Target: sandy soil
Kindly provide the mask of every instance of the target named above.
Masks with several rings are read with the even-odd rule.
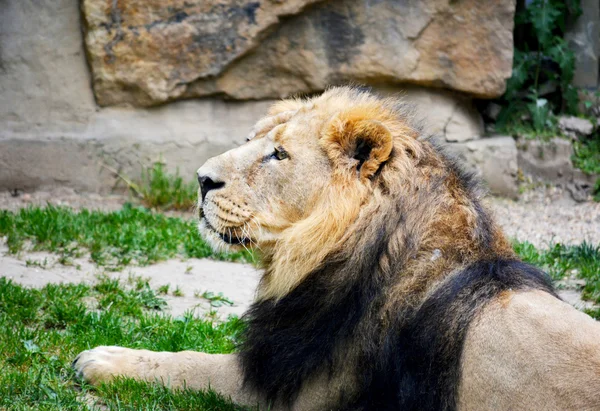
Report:
[[[579,244],[585,241],[595,244],[600,244],[600,203],[594,202],[576,203],[566,194],[562,192],[544,192],[529,193],[529,195],[518,201],[501,198],[492,198],[488,199],[496,219],[509,237],[524,241],[529,241],[539,248],[546,248],[551,244],[557,243],[570,244]]]
[[[168,304],[167,313],[178,316],[189,310],[193,310],[195,315],[202,316],[213,310],[217,312],[217,317],[224,319],[231,314],[241,316],[253,301],[254,293],[260,277],[260,272],[250,265],[235,263],[215,261],[207,259],[171,260],[144,267],[128,267],[121,272],[110,272],[94,265],[86,258],[79,258],[73,262],[80,267],[62,265],[56,262],[56,255],[43,252],[23,253],[17,257],[8,254],[5,244],[0,244],[0,276],[9,278],[17,283],[32,287],[42,287],[49,283],[85,283],[92,284],[97,281],[99,276],[106,275],[112,278],[118,278],[126,285],[129,278],[141,277],[149,280],[150,286],[154,289],[166,284],[170,285],[169,295],[163,296]],[[232,301],[233,305],[223,305],[217,308],[211,306],[210,301],[195,295],[200,295],[206,291],[220,293]],[[180,297],[171,295],[177,286],[185,293]],[[44,268],[30,264],[35,261],[45,266]]]

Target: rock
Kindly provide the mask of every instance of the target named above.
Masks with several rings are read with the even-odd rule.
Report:
[[[517,198],[518,194],[517,175],[518,171],[517,162],[517,149],[514,138],[508,136],[496,136],[468,142],[449,144],[449,151],[455,155],[460,159],[463,166],[475,172],[487,185],[492,193],[512,198]]]
[[[591,200],[593,185],[586,182],[580,181],[570,181],[566,186],[567,190],[570,192],[571,196],[575,201],[579,202],[583,202]]]
[[[573,153],[572,143],[567,140],[559,138],[555,138],[550,141],[546,142],[539,140],[525,140],[523,139],[518,141],[518,165],[520,170],[526,175],[545,182],[552,182],[556,184],[562,184],[572,181],[574,170],[571,160]]]
[[[570,49],[575,53],[575,70],[572,84],[577,87],[586,88],[596,88],[598,85],[598,69],[600,49],[600,3],[596,0],[580,0],[580,5],[583,11],[576,21],[569,25],[566,30],[565,37],[568,42]]]
[[[165,101],[179,97],[186,91],[187,85],[197,79],[215,76],[233,61],[257,46],[267,30],[278,22],[280,17],[296,13],[317,0],[295,0],[260,2],[251,2],[243,0],[128,0],[119,2],[111,0],[82,0],[82,7],[85,23],[85,39],[93,75],[95,94],[101,106],[126,102],[144,105]]]
[[[97,108],[91,87],[92,81],[86,61],[84,44],[81,31],[79,2],[75,0],[9,0],[0,14],[0,36],[2,40],[0,90],[0,190],[10,189],[14,193],[46,187],[71,187],[77,190],[107,193],[113,188],[124,189],[124,184],[112,170],[136,179],[142,167],[162,157],[171,172],[178,168],[185,179],[193,179],[193,173],[204,160],[238,145],[255,121],[266,113],[271,101],[224,101],[219,97],[182,101],[152,108],[112,107]],[[387,85],[384,91],[394,94],[403,93],[408,101],[414,102],[428,132],[449,139],[474,139],[480,135],[480,118],[467,95],[448,90],[403,85]],[[231,68],[259,51],[260,47],[230,64]],[[120,93],[129,98],[137,92],[126,87]],[[126,0],[118,0],[117,5],[127,4]],[[304,13],[313,13],[318,4]],[[314,90],[325,85],[311,86]],[[373,7],[386,3],[382,0]]]
[[[327,85],[351,81],[375,84],[409,83],[448,88],[485,98],[501,96],[512,70],[512,32],[515,3],[510,0],[487,2],[472,0],[453,2],[446,0],[407,1],[387,0],[328,0],[320,2],[313,0],[268,1],[251,3],[240,0],[151,0],[126,0],[115,2],[108,0],[83,0],[86,32],[85,38],[97,103],[104,106],[126,103],[141,106],[152,105],[175,99],[219,94],[236,99],[278,98],[294,94],[322,91]],[[277,24],[281,16],[290,16]]]
[[[594,127],[593,123],[589,120],[572,116],[561,116],[559,119],[559,127],[562,132],[567,135],[571,137],[575,138],[583,136],[588,136],[592,134]]]
[[[68,122],[49,122],[39,129],[25,122],[13,124],[0,130],[0,189],[36,189],[42,187],[68,186],[80,190],[107,192],[114,188],[124,189],[124,185],[114,171],[131,178],[139,176],[142,165],[148,166],[159,158],[165,161],[168,168],[173,172],[177,167],[186,180],[192,180],[194,171],[208,158],[234,147],[241,142],[254,123],[265,114],[272,101],[231,102],[216,100],[197,100],[176,102],[155,108],[133,108],[111,107],[92,112],[84,124]],[[480,119],[468,100],[449,91],[411,87],[407,89],[387,88],[381,92],[385,95],[397,95],[401,90],[405,100],[416,106],[417,117],[421,119],[426,132],[446,138],[446,124],[460,124],[457,118],[468,124],[479,125]],[[464,129],[450,128],[455,133],[476,137],[480,134],[477,126],[468,126]],[[50,105],[45,109],[59,112],[58,107]],[[46,113],[40,112],[39,117],[45,117]],[[478,133],[472,134],[473,127]]]
[[[538,140],[519,140],[518,145],[518,166],[524,175],[530,177],[534,180],[561,186],[567,189],[575,201],[582,202],[590,199],[594,182],[598,176],[588,175],[575,168],[572,163],[573,147],[571,141],[559,138],[555,138],[547,142]]]
[[[0,16],[0,130],[15,129],[23,130],[42,129],[52,134],[64,123],[78,124],[81,128],[87,117],[96,110],[93,93],[90,87],[91,82],[82,42],[78,3],[72,0],[10,0],[2,2]]]
[[[0,91],[0,190],[10,189],[16,194],[25,188],[31,190],[46,187],[71,187],[79,190],[106,193],[114,187],[121,190],[125,186],[112,170],[133,178],[139,175],[142,167],[162,157],[171,171],[178,168],[185,179],[193,179],[193,172],[208,158],[234,147],[241,142],[255,121],[265,114],[272,101],[224,101],[218,97],[177,102],[153,108],[112,107],[98,108],[95,103],[80,28],[79,2],[72,0],[10,0],[0,14],[0,37],[2,41]],[[408,101],[415,103],[428,132],[445,138],[448,131],[455,135],[476,137],[479,133],[480,116],[472,107],[470,99],[451,91],[413,86],[409,87],[387,87],[383,91],[390,94],[403,93]]]
[[[445,136],[447,141],[452,142],[463,142],[480,138],[483,134],[483,120],[477,111],[468,103],[462,105],[460,101],[457,101],[451,116],[445,128]]]
[[[272,101],[234,103],[208,100],[176,102],[159,108],[143,109],[106,108],[94,114],[83,129],[79,124],[62,123],[60,134],[54,136],[55,130],[18,129],[0,128],[0,190],[24,189],[29,190],[47,187],[67,186],[79,190],[105,193],[115,189],[125,190],[125,185],[115,172],[132,179],[138,178],[143,166],[149,166],[158,159],[165,161],[168,169],[173,173],[177,168],[185,181],[195,181],[195,172],[200,165],[209,158],[241,144],[253,124],[264,115]]]
[[[402,93],[404,99],[414,105],[416,109],[417,116],[421,118],[424,128],[424,133],[441,137],[450,142],[462,142],[480,138],[483,134],[483,121],[478,111],[474,108],[471,100],[452,92],[416,87],[407,87]]]

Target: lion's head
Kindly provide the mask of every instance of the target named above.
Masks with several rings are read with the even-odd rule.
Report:
[[[396,200],[400,197],[411,199],[403,206],[417,207],[405,216],[412,235],[399,234],[395,246],[401,249],[411,240],[413,257],[437,259],[438,253],[444,253],[444,241],[453,240],[460,247],[460,239],[466,236],[467,243],[472,244],[477,233],[464,231],[476,226],[473,204],[458,204],[453,198],[465,198],[452,193],[471,189],[460,185],[458,177],[449,174],[443,158],[430,142],[419,140],[420,131],[412,125],[404,107],[395,99],[384,99],[354,88],[332,88],[320,96],[306,100],[285,100],[274,105],[266,117],[257,123],[245,144],[207,161],[198,171],[200,186],[200,231],[216,248],[231,247],[256,247],[264,258],[267,271],[259,291],[259,298],[280,298],[301,282],[305,275],[316,268],[327,256],[340,249],[378,235],[375,221],[390,213],[396,214],[405,212]],[[435,229],[438,239],[429,238]],[[424,205],[423,198],[432,203]]]

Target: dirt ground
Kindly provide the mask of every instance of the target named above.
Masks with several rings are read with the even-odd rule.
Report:
[[[148,278],[153,289],[169,283],[171,291],[178,287],[185,293],[180,297],[173,296],[171,292],[166,297],[169,313],[178,316],[191,309],[197,315],[202,316],[213,310],[217,311],[217,317],[224,318],[230,314],[241,315],[251,304],[261,273],[251,265],[216,261],[207,259],[171,260],[145,267],[129,267],[120,273],[106,272],[84,257],[73,262],[81,268],[55,263],[57,256],[46,253],[23,253],[18,256],[8,255],[6,246],[0,238],[0,276],[8,277],[18,283],[34,287],[41,287],[48,283],[81,282],[93,283],[102,273],[126,281],[130,276]],[[576,244],[585,240],[596,244],[600,243],[600,203],[576,203],[559,192],[529,194],[521,202],[490,197],[489,203],[497,219],[508,235],[521,241],[528,240],[542,249],[551,243],[560,242],[567,244]],[[118,210],[129,198],[125,196],[105,196],[80,194],[68,189],[30,193],[0,193],[0,209],[16,210],[24,206],[50,204],[89,209]],[[211,307],[210,301],[198,296],[205,291],[222,294],[233,302],[232,306]],[[560,292],[564,299],[579,308],[587,307],[576,290],[567,289]],[[42,265],[46,261],[44,268],[30,263],[37,260]]]
[[[22,285],[33,287],[42,287],[49,283],[84,283],[93,284],[102,275],[120,279],[125,285],[130,278],[142,277],[149,280],[150,286],[155,290],[164,285],[169,284],[169,295],[161,296],[167,301],[168,307],[165,312],[178,317],[188,310],[193,310],[195,315],[201,316],[207,314],[212,310],[217,312],[217,317],[224,318],[231,314],[241,316],[253,301],[254,293],[260,277],[259,271],[250,265],[201,259],[178,260],[174,259],[144,267],[128,267],[120,272],[110,272],[96,266],[85,257],[74,260],[74,266],[65,266],[56,262],[56,255],[44,252],[35,252],[23,253],[17,257],[8,254],[6,245],[0,243],[0,276],[6,277]],[[210,301],[199,296],[204,292],[221,293],[234,303],[230,306],[226,304],[216,308],[211,306]],[[184,296],[173,296],[171,292],[178,287],[182,290]],[[38,262],[45,267],[37,266],[32,262]]]

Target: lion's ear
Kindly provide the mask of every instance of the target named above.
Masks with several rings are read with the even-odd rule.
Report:
[[[332,161],[341,168],[356,172],[360,179],[367,179],[372,177],[390,156],[393,147],[391,131],[383,123],[376,120],[350,118],[353,116],[340,116],[331,121],[322,139],[324,147]]]

